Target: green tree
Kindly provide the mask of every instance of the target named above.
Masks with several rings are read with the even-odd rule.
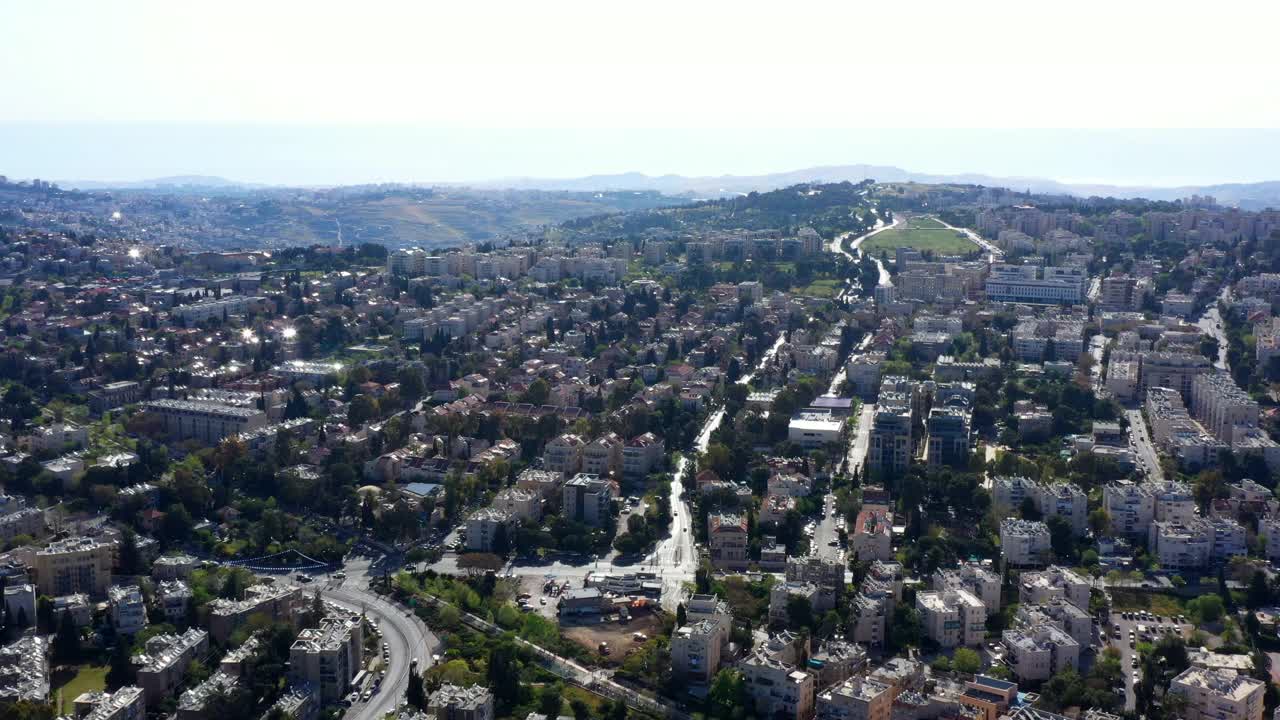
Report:
[[[64,612],[52,643],[54,659],[63,664],[75,664],[79,661],[81,649],[81,638],[80,631],[76,626],[70,612]]]
[[[982,667],[982,661],[980,655],[975,651],[967,647],[957,648],[952,657],[952,662],[954,669],[958,672],[970,674],[975,674],[981,671]]]
[[[411,671],[406,691],[406,702],[412,707],[422,710],[426,709],[426,696],[421,673]]]
[[[560,715],[563,708],[563,697],[564,687],[562,683],[558,682],[544,685],[539,695],[539,713],[552,720]]]
[[[108,673],[106,679],[108,686],[114,689],[134,683],[135,671],[131,661],[129,644],[121,639],[117,641],[112,651]]]

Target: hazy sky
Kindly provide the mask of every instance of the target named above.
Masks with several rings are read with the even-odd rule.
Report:
[[[878,163],[922,171],[1038,175],[1070,180],[1165,184],[1280,178],[1280,134],[1272,132],[1000,132],[1013,129],[1280,128],[1280,93],[1275,92],[1274,30],[1280,26],[1280,3],[1081,0],[1072,3],[990,2],[811,3],[693,2],[294,2],[47,2],[0,4],[0,173],[16,177],[131,179],[174,174],[216,174],[248,181],[322,183],[380,180],[469,180],[508,176],[560,176],[629,171],[690,174],[759,173],[821,164]]]

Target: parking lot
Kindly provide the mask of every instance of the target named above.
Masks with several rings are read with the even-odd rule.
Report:
[[[1156,615],[1146,611],[1112,612],[1110,619],[1110,624],[1105,630],[1110,645],[1119,651],[1125,680],[1125,711],[1135,710],[1134,687],[1140,676],[1137,659],[1137,644],[1142,642],[1157,643],[1161,637],[1168,636],[1188,637],[1194,626],[1183,617]]]

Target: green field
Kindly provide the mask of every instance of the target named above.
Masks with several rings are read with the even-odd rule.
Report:
[[[905,247],[947,255],[954,254],[962,255],[979,250],[978,246],[961,233],[952,230],[920,229],[901,229],[895,228],[875,234],[863,242],[861,246],[863,251],[878,257],[882,250],[892,256],[896,248]]]
[[[839,291],[841,283],[837,280],[833,279],[814,280],[810,285],[800,290],[801,294],[814,297],[829,298],[834,297]]]
[[[912,217],[907,221],[906,226],[909,229],[945,229],[945,226],[937,220],[931,217]]]
[[[67,679],[60,687],[57,682],[63,678],[57,676],[66,671],[59,671],[52,679],[55,690],[55,698],[59,692],[63,706],[62,713],[69,713],[73,701],[81,694],[85,692],[104,690],[106,684],[107,666],[84,665],[79,667],[78,672]]]

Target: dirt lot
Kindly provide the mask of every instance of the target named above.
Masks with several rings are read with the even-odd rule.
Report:
[[[566,637],[594,651],[598,649],[600,642],[607,642],[612,652],[605,660],[613,663],[620,662],[629,650],[639,644],[633,639],[634,633],[640,632],[651,638],[660,632],[662,626],[661,617],[652,613],[646,613],[634,616],[631,621],[624,623],[616,622],[602,622],[597,618],[584,618],[561,624],[562,631]]]

